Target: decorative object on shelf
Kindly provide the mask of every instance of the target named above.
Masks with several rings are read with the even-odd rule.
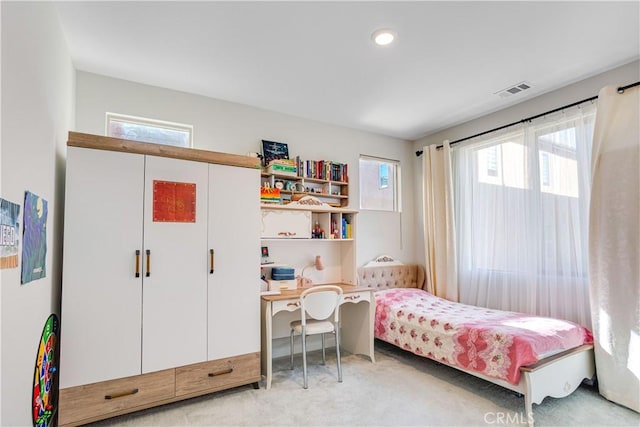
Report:
[[[284,189],[284,182],[279,180],[277,181],[275,181],[274,187],[280,190]]]
[[[262,140],[262,150],[264,165],[267,167],[272,160],[283,159],[289,159],[288,145],[286,143],[264,140]]]
[[[294,181],[287,181],[286,186],[286,190],[294,192],[296,192],[296,191],[301,193],[306,191],[304,186],[302,183]]]
[[[266,173],[283,175],[287,176],[296,177],[297,175],[297,169],[294,160],[282,159],[275,159],[277,160],[272,160],[267,164],[265,169]]]
[[[320,228],[319,221],[316,221],[312,230],[312,238],[315,239],[323,239],[325,238],[325,234],[324,229]]]
[[[324,270],[324,265],[322,259],[320,255],[316,255],[314,262],[304,267],[300,275],[296,277],[298,287],[308,287],[313,286],[313,281],[309,278],[304,276],[305,272],[308,268],[313,267],[318,271]]]
[[[261,154],[257,152],[248,152],[247,155],[249,157],[257,158],[261,160],[261,162],[263,158],[262,154]]]
[[[261,246],[261,264],[265,264],[269,263],[269,250],[267,246]]]
[[[313,196],[308,195],[300,198],[299,200],[291,202],[290,205],[296,205],[317,206],[325,206],[329,207],[330,206],[326,203],[321,202],[319,199]]]
[[[280,195],[280,188],[272,188],[267,185],[260,187],[260,201],[263,203],[280,203],[281,200]]]
[[[306,190],[303,184],[299,182],[292,182],[290,186],[291,190],[290,189],[291,193],[290,202],[297,202],[301,200],[305,195]]]

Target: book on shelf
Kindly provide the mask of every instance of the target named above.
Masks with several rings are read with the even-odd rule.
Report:
[[[304,177],[304,163],[300,157],[301,156],[296,156],[297,176],[300,177]]]
[[[353,238],[352,231],[352,224],[348,222],[348,221],[344,216],[342,219],[342,229],[341,238],[344,239],[351,239]]]
[[[299,168],[301,172],[301,176],[308,178],[326,180],[340,182],[348,182],[348,165],[344,163],[322,160],[307,160],[302,162]]]

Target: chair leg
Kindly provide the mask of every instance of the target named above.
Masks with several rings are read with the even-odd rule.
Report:
[[[294,368],[293,356],[294,354],[294,331],[295,330],[291,329],[290,336],[290,369],[293,370]]]
[[[326,365],[326,361],[325,342],[325,334],[323,333],[321,334],[322,344],[322,365]]]
[[[339,326],[335,324],[335,333],[337,365],[338,371],[338,381],[342,383],[342,370],[341,366],[340,349],[340,337]]]
[[[303,364],[303,371],[304,389],[308,389],[307,368],[307,364],[306,343],[306,331],[304,325],[302,328],[301,338],[302,342]]]

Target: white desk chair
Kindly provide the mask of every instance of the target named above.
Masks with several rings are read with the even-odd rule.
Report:
[[[301,335],[303,359],[303,366],[304,388],[308,389],[307,368],[306,341],[306,336],[320,334],[322,335],[322,351],[323,365],[326,361],[325,356],[325,333],[331,333],[335,334],[338,375],[338,381],[342,383],[342,375],[339,344],[340,343],[339,332],[339,307],[343,292],[341,287],[333,285],[321,285],[307,289],[301,293],[300,298],[301,320],[290,322],[291,331],[290,335],[291,353],[291,369],[293,369],[293,348],[294,334]],[[330,320],[331,314],[333,314],[333,320]]]

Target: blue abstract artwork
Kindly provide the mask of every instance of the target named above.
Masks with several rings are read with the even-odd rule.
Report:
[[[36,195],[26,190],[25,195],[23,225],[24,225],[22,259],[21,284],[25,284],[38,279],[46,277],[46,254],[47,250],[46,231],[48,205],[47,201]]]

